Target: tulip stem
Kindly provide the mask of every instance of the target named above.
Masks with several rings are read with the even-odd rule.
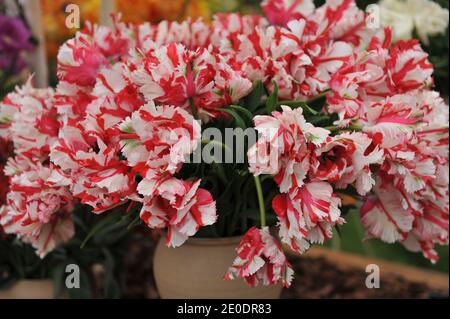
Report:
[[[265,227],[266,225],[266,214],[264,201],[261,183],[259,177],[254,175],[254,178],[256,189],[258,199],[260,215],[260,222],[261,228]]]
[[[198,116],[198,112],[195,106],[194,100],[193,98],[189,98],[189,102],[192,112],[192,116],[193,114],[194,119],[198,120],[199,119]]]
[[[217,145],[221,147],[226,151],[224,152],[232,152],[232,150],[225,144],[219,141],[215,140],[201,139],[201,144],[206,145],[210,144],[215,145]]]
[[[337,132],[354,131],[362,131],[362,126],[354,124],[352,125],[347,126],[349,127],[341,127],[343,128],[336,126],[329,126],[323,128],[332,132]]]

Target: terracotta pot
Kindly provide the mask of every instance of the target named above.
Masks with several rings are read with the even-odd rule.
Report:
[[[249,287],[241,278],[230,281],[223,280],[223,276],[233,261],[236,255],[235,249],[240,241],[241,237],[232,237],[215,239],[203,238],[191,238],[179,248],[168,248],[164,242],[164,238],[160,240],[155,252],[153,264],[156,284],[161,298],[168,299],[225,299],[229,298],[244,299],[272,299],[279,298],[282,289],[281,285]]]
[[[0,299],[50,299],[54,298],[54,290],[53,281],[49,279],[45,279],[41,280],[21,280],[19,281],[11,287],[5,290],[0,290]]]

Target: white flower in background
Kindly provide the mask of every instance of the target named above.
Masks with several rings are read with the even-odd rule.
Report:
[[[393,27],[394,33],[395,40],[404,39],[408,39],[412,38],[414,29],[416,30],[419,37],[423,43],[429,45],[429,36],[440,34],[445,32],[449,22],[449,13],[448,9],[443,8],[436,2],[429,0],[380,0],[380,8],[381,22],[383,26]]]

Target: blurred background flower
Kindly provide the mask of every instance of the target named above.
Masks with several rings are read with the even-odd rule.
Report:
[[[36,42],[31,32],[23,13],[23,8],[19,5],[13,13],[8,11],[4,0],[0,0],[0,100],[10,91],[13,89],[14,85],[21,82],[24,78],[28,77],[28,55],[35,49]],[[1,118],[0,123],[1,126]]]
[[[165,0],[119,0],[117,3],[117,8],[119,12],[122,12],[124,21],[131,22],[141,22],[143,21],[158,22],[162,20],[182,20],[188,17],[194,18],[202,17],[208,21],[211,15],[211,11],[207,0],[196,0],[192,1],[186,0],[173,0],[169,1]]]
[[[423,44],[429,45],[430,41],[429,36],[433,36],[445,33],[449,22],[449,13],[448,9],[442,7],[437,3],[430,0],[382,0],[380,3],[382,25],[394,28],[394,35],[396,39],[411,39],[415,30]]]
[[[256,13],[260,11],[259,5],[261,0],[150,0],[116,0],[117,11],[122,13],[122,20],[126,22],[131,22],[136,23],[146,21],[155,23],[165,20],[176,20],[180,21],[189,17],[194,19],[202,17],[205,21],[209,21],[214,13],[219,12],[234,12],[239,11],[243,13]],[[100,18],[99,12],[102,0],[41,0],[44,19],[44,24],[46,36],[46,43],[48,56],[52,59],[56,57],[57,51],[62,42],[73,36],[77,30],[67,28],[65,24],[66,14],[65,9],[68,4],[77,4],[80,8],[81,22],[86,21],[98,22]]]
[[[0,69],[13,73],[18,73],[26,66],[25,57],[25,53],[32,50],[33,46],[30,40],[31,34],[20,17],[13,17],[4,15],[0,15]]]
[[[99,18],[100,0],[41,0],[43,15],[43,20],[47,50],[47,54],[50,59],[55,58],[59,47],[66,40],[74,35],[77,30],[75,29],[70,29],[66,27],[65,22],[67,15],[65,11],[67,4],[75,4],[79,6],[80,10],[80,21],[92,21],[97,22]]]

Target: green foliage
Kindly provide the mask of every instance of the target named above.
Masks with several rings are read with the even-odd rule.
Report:
[[[278,104],[278,85],[275,81],[274,83],[274,87],[273,91],[269,96],[266,102],[266,110],[268,114],[272,113],[276,108]]]
[[[239,127],[243,129],[245,129],[247,126],[245,122],[239,114],[239,113],[234,110],[230,108],[223,108],[219,109],[219,110],[230,115],[234,120],[235,124]]]
[[[253,112],[257,111],[256,110],[262,103],[263,98],[265,98],[266,91],[262,81],[258,80],[253,83],[253,89],[251,93],[246,97],[244,99],[244,104],[249,111]]]
[[[121,296],[122,286],[122,275],[119,271],[128,232],[127,227],[135,220],[136,210],[126,214],[123,207],[119,207],[109,214],[101,215],[95,215],[85,206],[79,205],[76,209],[73,216],[76,230],[75,236],[70,241],[54,250],[41,260],[30,245],[22,243],[19,239],[12,236],[0,241],[0,289],[8,288],[18,280],[23,279],[37,279],[52,278],[55,286],[55,297],[66,296],[70,298],[91,298],[95,297],[110,298],[117,298]],[[66,276],[65,269],[68,264],[77,264],[80,268],[80,288],[68,289],[64,285]],[[103,268],[103,281],[100,285],[104,288],[99,291],[94,278],[93,269],[95,265]],[[115,220],[109,216],[114,216]]]
[[[242,234],[254,225],[259,226],[261,222],[256,187],[253,175],[249,172],[247,159],[242,163],[227,163],[223,160],[226,155],[225,145],[221,160],[210,164],[203,163],[185,163],[176,177],[184,179],[202,179],[201,187],[210,191],[217,204],[218,221],[213,225],[201,228],[195,236],[202,237],[233,236]],[[229,116],[204,125],[203,130],[213,126],[221,131],[224,137],[226,128],[238,128],[245,129],[253,127],[252,119],[255,114],[267,115],[276,110],[280,110],[281,105],[286,104],[293,108],[302,108],[304,116],[309,120],[329,124],[334,120],[333,116],[320,113],[323,102],[322,98],[314,102],[314,107],[310,106],[308,102],[302,101],[279,101],[278,94],[278,86],[276,82],[272,93],[268,92],[260,81],[255,81],[252,92],[239,103],[219,110],[229,115]],[[278,188],[271,175],[260,176],[265,209],[267,225],[272,226],[276,224],[276,218],[271,206],[272,199],[278,192]],[[244,153],[245,155],[250,145],[245,140]],[[217,141],[204,141],[203,144],[214,143],[222,143]]]
[[[0,70],[0,101],[3,100],[4,96],[13,91],[15,86],[17,83],[11,78],[6,75],[3,70]]]

